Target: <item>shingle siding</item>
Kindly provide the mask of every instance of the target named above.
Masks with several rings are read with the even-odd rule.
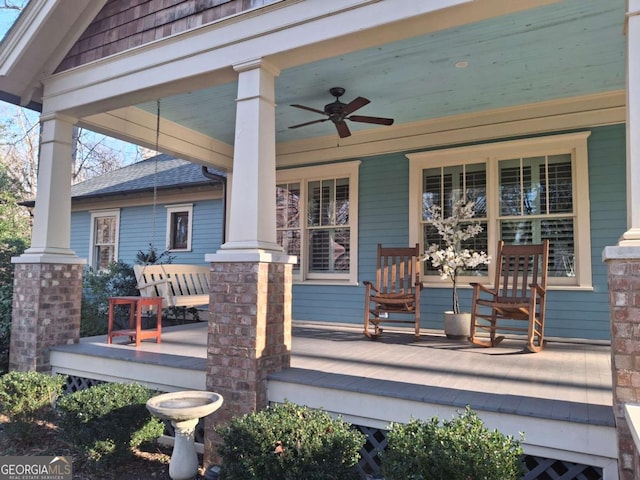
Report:
[[[58,67],[58,72],[75,67],[182,32],[186,30],[198,27],[252,8],[275,2],[272,0],[109,0],[100,12],[78,40]]]

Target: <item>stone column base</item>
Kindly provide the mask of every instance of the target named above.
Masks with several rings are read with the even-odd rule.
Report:
[[[80,330],[83,264],[15,263],[12,322],[9,370],[47,372],[51,371],[49,348],[52,346],[79,342]]]
[[[610,305],[613,403],[618,442],[618,464],[620,480],[631,480],[640,478],[640,463],[637,449],[625,416],[625,404],[640,404],[640,248],[618,247],[606,247],[604,259],[608,266],[609,300]]]
[[[212,263],[210,304],[209,308],[211,316],[208,333],[207,370],[207,390],[223,395],[224,405],[205,421],[205,465],[220,463],[217,451],[221,439],[213,432],[213,427],[228,423],[233,417],[251,413],[267,406],[267,375],[289,367],[291,355],[291,305],[292,265],[285,263],[257,262]]]

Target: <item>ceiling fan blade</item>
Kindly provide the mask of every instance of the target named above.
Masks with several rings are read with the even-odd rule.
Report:
[[[363,97],[358,97],[352,101],[345,106],[344,109],[344,115],[348,115],[371,102],[367,99]]]
[[[351,133],[347,125],[344,121],[338,121],[340,122],[335,122],[335,125],[337,130],[340,137],[341,138],[350,137]]]
[[[324,111],[302,105],[296,104],[291,104],[290,106],[302,109],[313,112],[325,115],[327,114]]]
[[[313,124],[324,122],[330,119],[328,118],[324,118],[326,119],[321,119],[303,123],[301,124],[294,125],[287,128],[293,129],[297,128],[302,127]]]
[[[347,119],[352,121],[366,123],[385,125],[393,125],[394,119],[378,117],[364,116],[357,115],[353,115],[347,118]]]

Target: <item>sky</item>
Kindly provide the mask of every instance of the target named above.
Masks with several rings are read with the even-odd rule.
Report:
[[[0,31],[2,38],[19,15],[19,11],[12,9],[0,8]],[[27,2],[27,0],[14,0],[10,3],[15,5],[24,6]]]

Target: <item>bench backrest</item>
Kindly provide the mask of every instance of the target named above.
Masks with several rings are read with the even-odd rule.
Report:
[[[209,286],[210,270],[208,266],[204,266],[180,264],[160,264],[158,265],[134,265],[134,271],[140,295],[146,297],[165,296],[168,305],[175,305],[175,297],[209,295]]]

